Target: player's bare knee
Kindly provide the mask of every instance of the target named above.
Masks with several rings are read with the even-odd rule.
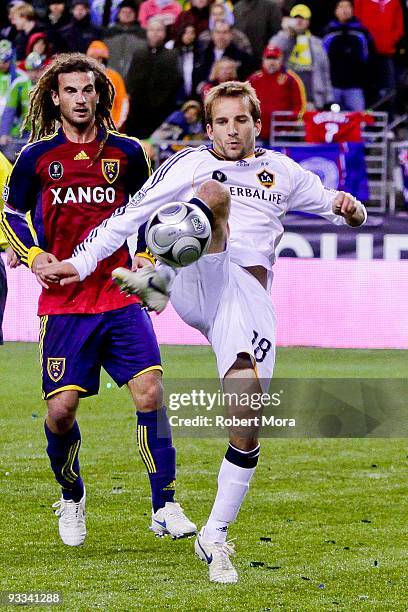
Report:
[[[245,452],[248,452],[255,449],[259,445],[258,437],[254,435],[250,436],[243,436],[235,435],[231,432],[229,442],[236,448]]]
[[[211,179],[201,184],[195,195],[204,201],[211,210],[214,216],[214,227],[219,223],[226,224],[229,215],[231,198],[228,190],[219,182]]]
[[[78,392],[74,391],[67,391],[65,392],[59,393],[47,400],[48,413],[47,416],[47,424],[54,433],[62,434],[67,432],[73,426],[79,401]]]
[[[163,388],[161,380],[161,375],[159,371],[151,371],[153,372],[148,372],[129,381],[128,385],[130,390],[137,410],[143,412],[147,412],[159,409],[163,404]]]

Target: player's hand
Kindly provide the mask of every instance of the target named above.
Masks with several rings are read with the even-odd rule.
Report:
[[[136,272],[140,269],[148,267],[154,268],[154,264],[148,259],[145,257],[140,257],[142,256],[135,255],[132,261],[132,266],[131,268],[132,272]]]
[[[333,201],[332,205],[332,209],[335,214],[344,217],[349,225],[358,226],[364,222],[365,215],[364,214],[364,208],[356,198],[350,194],[343,192],[339,192]]]
[[[44,269],[51,264],[59,261],[52,253],[42,252],[37,255],[34,259],[31,268],[32,271],[35,275],[38,283],[44,288],[49,289],[48,281],[54,283],[60,280],[44,274]]]
[[[19,258],[16,253],[15,253],[11,247],[7,247],[5,253],[6,251],[7,257],[7,264],[9,268],[15,268],[22,264]]]
[[[80,282],[79,273],[73,265],[67,262],[59,262],[56,258],[54,263],[50,263],[47,265],[41,265],[37,271],[41,274],[41,278],[45,281],[52,282],[56,282],[63,286],[78,282]]]

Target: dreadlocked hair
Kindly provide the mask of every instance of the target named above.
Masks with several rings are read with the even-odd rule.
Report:
[[[51,65],[42,75],[30,95],[29,109],[21,129],[22,133],[26,129],[30,129],[29,142],[33,142],[45,136],[53,134],[61,122],[60,108],[53,103],[51,91],[58,92],[58,75],[76,72],[93,72],[95,79],[95,88],[99,96],[99,102],[96,108],[95,119],[95,125],[104,132],[97,153],[91,162],[93,165],[100,157],[108,137],[108,130],[117,130],[111,116],[111,112],[115,91],[112,83],[105,73],[102,67],[94,60],[81,53],[67,53],[57,55]]]

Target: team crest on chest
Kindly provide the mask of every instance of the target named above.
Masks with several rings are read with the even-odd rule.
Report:
[[[120,166],[120,160],[116,159],[101,159],[102,168],[102,172],[104,177],[110,185],[118,178]]]
[[[270,172],[264,168],[264,169],[257,173],[257,175],[258,179],[262,186],[268,188],[268,189],[275,185],[275,175]]]
[[[65,368],[66,358],[57,358],[49,357],[47,360],[47,372],[49,376],[53,382],[58,382],[63,376],[65,372]]]
[[[50,163],[48,171],[49,171],[49,176],[54,180],[58,180],[63,177],[64,169],[62,163],[58,161],[54,161]]]
[[[212,179],[222,183],[227,181],[227,177],[223,172],[219,170],[215,170],[212,174]]]

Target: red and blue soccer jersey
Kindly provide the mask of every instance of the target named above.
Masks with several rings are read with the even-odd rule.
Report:
[[[129,196],[139,190],[150,174],[150,164],[140,143],[135,139],[109,131],[101,155],[93,162],[98,153],[103,135],[102,130],[94,141],[87,143],[74,143],[68,140],[60,128],[57,133],[24,147],[16,161],[3,195],[6,202],[3,224],[10,243],[23,262],[29,264],[31,255],[36,252],[36,245],[25,221],[25,214],[30,211],[40,248],[55,255],[59,261],[70,257],[75,247],[85,239],[91,231],[106,219],[119,207],[127,203]],[[51,284],[48,290],[43,289],[39,302],[39,315],[54,314],[93,314],[120,308],[139,300],[134,296],[126,297],[111,280],[111,272],[116,266],[129,266],[130,256],[126,243],[111,256],[99,263],[94,273],[82,283],[65,286]]]

